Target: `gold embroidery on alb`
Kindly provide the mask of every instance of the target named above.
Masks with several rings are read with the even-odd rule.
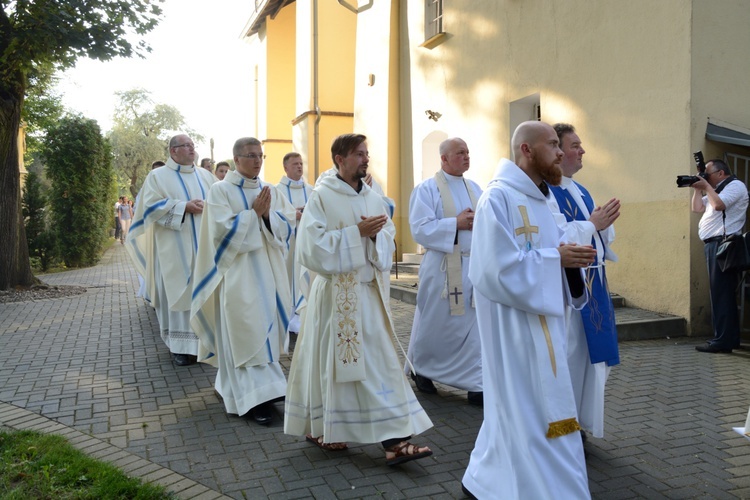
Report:
[[[556,378],[556,361],[553,344],[552,343],[551,337],[545,316],[539,315],[540,320],[542,329],[544,334],[548,349],[551,363],[552,367],[553,374]]]
[[[334,284],[335,290],[337,339],[338,337],[337,350],[338,358],[345,365],[356,365],[360,357],[360,341],[355,319],[358,313],[356,288],[358,284],[356,271],[337,275]]]

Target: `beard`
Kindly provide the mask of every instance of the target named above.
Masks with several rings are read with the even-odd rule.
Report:
[[[562,171],[558,164],[552,164],[548,166],[541,166],[540,164],[539,172],[544,181],[551,185],[555,186],[559,186],[561,182],[562,176]]]

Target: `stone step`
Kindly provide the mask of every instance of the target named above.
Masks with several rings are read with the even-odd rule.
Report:
[[[613,305],[615,308],[626,307],[625,298],[616,294],[612,293],[611,298]]]
[[[615,316],[619,341],[658,339],[681,337],[686,336],[686,320],[681,317],[626,306],[615,308]]]
[[[402,253],[403,264],[415,264],[417,265],[421,263],[424,254],[414,253]]]
[[[625,298],[613,293],[612,298],[615,309],[615,316],[619,340],[623,341],[681,337],[686,335],[686,320],[681,317],[626,306]],[[406,263],[398,262],[398,279],[396,275],[396,264],[391,271],[390,297],[416,306],[419,264]]]

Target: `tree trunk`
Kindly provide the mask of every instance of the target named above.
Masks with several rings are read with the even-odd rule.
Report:
[[[13,84],[6,81],[0,83],[0,194],[0,257],[0,290],[5,290],[18,286],[30,286],[36,282],[31,270],[21,208],[21,198],[20,177],[18,159],[18,135],[24,91],[23,79],[23,75],[14,75]]]
[[[136,186],[137,184],[138,179],[137,168],[137,164],[134,168],[133,172],[134,172],[132,176],[131,175],[129,190],[131,194],[131,198],[134,200],[138,193]]]

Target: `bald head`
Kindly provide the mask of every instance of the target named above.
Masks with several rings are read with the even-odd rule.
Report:
[[[528,121],[520,124],[515,131],[511,140],[515,163],[537,184],[544,180],[554,185],[559,184],[562,173],[559,165],[562,159],[563,153],[559,146],[559,140],[553,127],[543,122],[535,121]]]
[[[461,138],[451,138],[442,142],[439,147],[439,151],[441,159],[441,168],[448,174],[456,176],[462,176],[470,167],[470,159],[468,146]]]
[[[515,130],[511,140],[511,144],[514,156],[514,160],[518,165],[523,156],[521,148],[523,144],[532,145],[538,142],[539,138],[549,132],[555,133],[554,129],[549,125],[543,122],[537,121],[527,121],[520,124]]]

